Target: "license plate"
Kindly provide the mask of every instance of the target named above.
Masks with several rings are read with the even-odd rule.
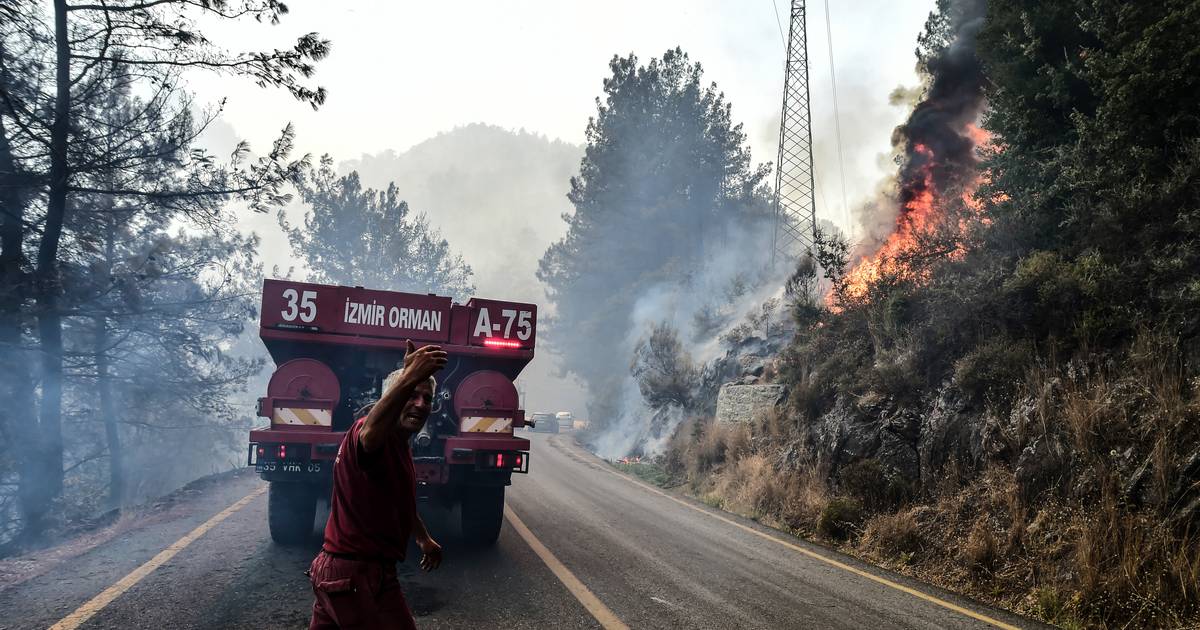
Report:
[[[322,461],[292,462],[291,461],[256,462],[255,467],[256,473],[269,472],[300,473],[302,474],[313,473],[320,473],[326,463]]]

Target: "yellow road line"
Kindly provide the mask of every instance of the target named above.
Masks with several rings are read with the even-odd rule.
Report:
[[[766,540],[774,542],[811,558],[913,596],[917,598],[1005,630],[1021,630],[1017,627],[1006,623],[885,578],[854,567],[815,552],[696,506],[690,503],[620,472],[610,466],[590,464],[595,468],[609,472],[618,478],[668,499],[685,507],[733,526]]]
[[[134,570],[52,626],[49,630],[74,630],[100,611],[118,597],[214,527],[264,493],[267,488],[264,484],[211,518]]]
[[[619,620],[612,611],[608,608],[547,548],[532,533],[510,507],[505,505],[504,512],[511,525],[571,593],[606,630],[628,630],[628,626]]]

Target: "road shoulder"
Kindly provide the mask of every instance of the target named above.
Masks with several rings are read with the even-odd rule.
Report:
[[[915,597],[955,610],[961,609],[968,615],[995,627],[1047,628],[1051,626],[981,603],[963,595],[878,566],[817,542],[796,536],[789,532],[770,527],[752,519],[714,507],[676,489],[659,487],[618,469],[586,449],[570,433],[551,437],[549,442],[569,457],[586,466],[617,476],[649,493],[658,494],[733,526],[751,531],[761,537],[770,539],[783,546],[792,548],[808,556],[821,559],[833,566],[843,565],[847,569],[893,588],[897,587]]]

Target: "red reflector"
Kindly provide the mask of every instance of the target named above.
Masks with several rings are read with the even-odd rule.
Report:
[[[516,468],[520,468],[522,464],[522,456],[518,454],[518,455],[515,456],[515,466]]]
[[[280,444],[278,450],[278,459],[286,459],[287,453],[287,449],[286,445]]]
[[[504,455],[502,454],[497,454],[496,457],[496,467],[503,467],[504,465]]]
[[[518,349],[522,347],[520,341],[492,338],[487,338],[482,342],[486,347],[497,348],[501,348]]]
[[[257,449],[257,453],[259,457],[265,456],[265,454],[266,450],[264,446],[258,446]]]

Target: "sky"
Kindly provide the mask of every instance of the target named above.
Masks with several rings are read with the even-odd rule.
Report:
[[[613,56],[635,53],[643,63],[678,45],[704,67],[706,81],[716,82],[732,106],[733,119],[743,124],[755,163],[774,161],[778,145],[788,0],[610,0],[588,3],[571,0],[534,0],[433,2],[290,0],[291,13],[278,25],[218,22],[202,25],[212,40],[234,51],[291,47],[298,35],[315,31],[333,42],[331,54],[319,63],[312,82],[328,89],[328,101],[317,111],[292,99],[285,91],[260,88],[249,81],[198,73],[187,77],[200,102],[224,102],[216,146],[244,139],[263,152],[287,122],[295,123],[298,150],[317,156],[328,153],[339,163],[388,151],[403,152],[438,134],[477,122],[531,132],[582,146]],[[898,87],[916,86],[914,43],[935,0],[858,0],[829,3],[846,191],[843,197],[839,166],[825,2],[809,2],[808,39],[818,215],[854,234],[847,210],[875,197],[882,181],[895,173],[890,144],[892,129],[908,115],[904,107],[890,104],[889,95]],[[273,215],[248,215],[241,225],[262,235],[265,268],[290,266],[290,253]],[[582,407],[583,393],[577,385],[543,396],[571,409]],[[469,253],[489,244],[468,242],[450,225],[439,226],[456,250]],[[546,384],[557,360],[540,352],[535,384]],[[563,212],[570,209],[563,180]],[[548,243],[530,243],[529,248],[544,251]]]
[[[400,152],[442,131],[475,122],[526,130],[581,145],[612,55],[634,53],[645,62],[678,45],[706,68],[706,78],[717,83],[732,104],[734,118],[744,124],[755,162],[774,161],[778,134],[788,5],[786,0],[604,1],[538,0],[431,2],[294,0],[287,3],[292,11],[276,26],[255,23],[221,24],[205,32],[230,49],[260,49],[289,46],[302,33],[315,31],[333,42],[331,55],[320,63],[313,81],[329,89],[328,102],[316,112],[279,90],[263,90],[252,83],[204,74],[188,78],[201,100],[227,99],[222,117],[239,136],[264,149],[287,120],[297,124],[299,150],[349,159],[390,149]],[[881,179],[895,168],[890,162],[890,133],[907,112],[889,104],[888,94],[896,87],[916,85],[913,48],[934,0],[860,0],[829,3],[848,206],[873,195]],[[824,2],[810,2],[808,29],[819,216],[844,225],[846,215],[839,174]]]

